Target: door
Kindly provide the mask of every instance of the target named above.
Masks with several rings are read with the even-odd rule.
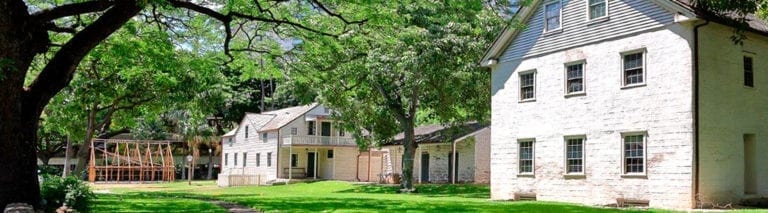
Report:
[[[458,153],[455,153],[456,160],[454,163],[453,156],[454,158],[454,153],[449,153],[448,156],[448,171],[449,177],[448,181],[451,182],[458,176],[458,170],[459,166],[458,161],[459,157]],[[455,162],[455,166],[454,164]]]
[[[421,156],[421,181],[424,182],[428,182],[429,180],[429,159],[430,155],[427,153],[422,153]]]
[[[314,178],[315,176],[315,164],[316,158],[315,160],[316,153],[312,152],[308,152],[307,155],[307,164],[306,169],[307,167],[307,173],[306,177],[309,178]]]
[[[328,145],[329,145],[330,141],[331,131],[331,123],[329,122],[321,122],[321,136],[323,136],[322,139],[323,144]]]

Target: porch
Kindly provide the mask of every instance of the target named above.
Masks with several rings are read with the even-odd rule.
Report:
[[[350,167],[347,165],[354,165],[357,154],[357,146],[332,147],[310,146],[300,146],[295,144],[285,147],[279,147],[278,172],[278,179],[297,179],[354,180],[354,175],[352,172],[356,168],[337,168],[337,164],[341,167]]]
[[[356,140],[353,138],[342,137],[330,136],[320,136],[308,135],[304,136],[292,135],[281,138],[281,147],[300,146],[351,146],[356,147],[357,145]]]

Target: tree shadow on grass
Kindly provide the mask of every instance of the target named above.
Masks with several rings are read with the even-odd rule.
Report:
[[[490,190],[488,185],[466,184],[423,184],[416,186],[417,190],[416,194],[427,197],[451,197],[474,198],[481,198],[490,199]],[[400,188],[396,186],[376,185],[357,185],[353,188],[336,192],[341,193],[360,193],[383,194],[396,194]]]

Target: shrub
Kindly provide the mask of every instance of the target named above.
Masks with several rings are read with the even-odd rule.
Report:
[[[38,167],[38,174],[41,175],[61,175],[63,170],[55,166],[48,165],[48,166],[41,165],[39,166]]]
[[[43,205],[46,211],[52,211],[66,203],[66,205],[77,210],[84,211],[87,207],[91,199],[95,197],[89,186],[84,182],[74,176],[63,178],[59,176],[51,175],[43,175],[44,179],[41,185],[41,196],[43,200]]]

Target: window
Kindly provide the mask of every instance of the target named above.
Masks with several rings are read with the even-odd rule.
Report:
[[[260,167],[260,153],[256,153],[256,167]]]
[[[271,159],[272,154],[273,153],[269,152],[267,154],[267,167],[271,167],[271,163],[272,161],[271,162],[272,157]]]
[[[232,138],[228,138],[228,143],[230,147],[233,145],[233,139]]]
[[[343,129],[339,129],[339,131],[338,136],[343,137],[345,136],[345,133]]]
[[[584,73],[584,63],[580,63],[576,64],[566,65],[566,94],[575,94],[584,92],[584,83],[583,79]]]
[[[623,55],[623,86],[639,85],[644,83],[644,52],[636,52]]]
[[[233,160],[234,166],[237,166],[238,157],[238,153],[234,153],[234,162]]]
[[[548,3],[546,3],[545,8],[545,31],[551,31],[556,30],[561,28],[561,2],[558,0],[554,1],[552,1]]]
[[[315,130],[316,128],[316,122],[314,121],[310,121],[306,124],[308,125],[308,135],[314,135],[316,134]]]
[[[243,153],[243,157],[242,161],[243,167],[246,167],[247,163],[247,153],[245,152]]]
[[[623,150],[624,174],[645,174],[645,134],[624,134],[623,137],[623,143],[624,147]]]
[[[520,74],[520,99],[521,101],[526,100],[533,100],[535,97],[535,72],[526,72],[528,73],[524,73]]]
[[[224,165],[227,166],[228,164],[228,153],[225,153],[224,160]]]
[[[268,133],[262,133],[262,140],[263,142],[267,142],[268,137]]]
[[[247,124],[245,127],[245,138],[248,138],[248,134],[249,128]]]
[[[607,16],[607,8],[608,10],[607,4],[607,0],[588,0],[588,12],[589,20],[591,20]]]
[[[327,158],[333,158],[334,154],[334,150],[328,150],[327,153]]]
[[[297,135],[297,128],[296,127],[292,127],[290,131],[291,131],[291,135]]]
[[[746,56],[743,57],[744,73],[744,85],[750,87],[754,87],[753,64],[753,58]]]
[[[534,140],[525,140],[519,142],[519,174],[533,174],[534,170],[534,162],[533,164],[534,158]]]
[[[296,154],[291,154],[291,167],[297,167],[298,163],[298,155]]]
[[[585,137],[570,137],[566,139],[566,174],[584,174],[584,143]]]

